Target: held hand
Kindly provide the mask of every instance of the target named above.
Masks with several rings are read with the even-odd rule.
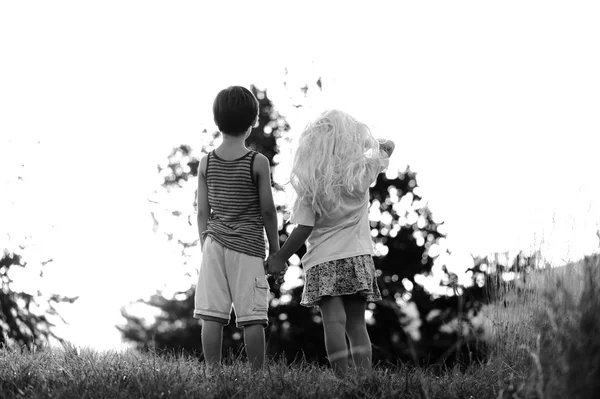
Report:
[[[277,278],[277,282],[280,283],[282,282],[284,274],[283,272],[287,269],[287,263],[275,255],[270,255],[266,262],[266,269],[267,273],[272,275]]]
[[[278,257],[275,255],[271,255],[267,260],[267,272],[271,274],[278,274],[282,272],[286,266],[286,262],[282,260]]]

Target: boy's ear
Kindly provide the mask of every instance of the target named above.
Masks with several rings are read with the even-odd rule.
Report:
[[[255,128],[257,128],[259,125],[259,120],[258,115],[255,119],[254,123],[252,127]]]

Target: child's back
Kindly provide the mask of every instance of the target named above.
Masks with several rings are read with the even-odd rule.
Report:
[[[371,254],[373,250],[368,217],[369,195],[368,189],[372,175],[365,176],[365,184],[353,193],[344,192],[340,195],[341,199],[338,208],[321,214],[316,214],[308,202],[299,202],[294,209],[293,218],[294,223],[303,225],[314,226],[312,231],[306,242],[307,251],[302,260],[303,267],[306,273],[313,265],[335,259],[340,259],[365,254]]]
[[[369,197],[369,186],[386,166],[394,147],[392,142],[377,141],[366,126],[345,113],[336,110],[326,112],[308,125],[302,133],[292,169],[291,182],[297,195],[293,210],[292,222],[298,224],[281,250],[268,260],[269,270],[276,272],[283,268],[283,263],[306,241],[307,250],[302,260],[305,277],[301,306],[319,306],[325,333],[325,342],[329,360],[335,371],[341,375],[346,373],[348,366],[348,348],[346,344],[346,334],[350,342],[352,355],[355,365],[367,372],[371,372],[371,344],[366,328],[365,316],[366,302],[382,300],[377,283],[377,274],[372,257],[374,252],[368,217]]]
[[[253,165],[257,153],[253,151],[246,152],[243,156],[229,160],[226,154],[218,155],[216,150],[207,155],[207,162],[205,174],[208,191],[208,202],[212,212],[209,217],[204,235],[211,237],[225,247],[253,256],[264,258],[265,254],[265,243],[262,217],[258,192],[253,175]]]
[[[261,368],[264,363],[265,349],[264,327],[268,325],[268,284],[264,271],[265,245],[264,234],[266,230],[270,254],[279,250],[279,240],[277,232],[277,214],[272,198],[269,160],[264,156],[245,147],[245,141],[258,119],[258,102],[251,92],[243,87],[234,86],[219,92],[213,106],[216,123],[223,136],[223,143],[216,149],[201,159],[198,174],[198,225],[202,249],[202,260],[196,288],[194,317],[202,319],[202,347],[207,365],[216,367],[221,361],[222,332],[223,326],[229,323],[232,305],[235,311],[237,327],[244,327],[244,338],[249,359],[254,369]]]
[[[306,243],[307,251],[301,261],[306,273],[313,265],[335,259],[341,259],[361,255],[374,253],[368,217],[369,197],[369,187],[389,162],[387,153],[381,152],[379,143],[372,137],[368,127],[343,112],[333,110],[326,112],[303,132],[292,170],[292,183],[298,196],[294,206],[292,219],[294,223],[314,227]]]

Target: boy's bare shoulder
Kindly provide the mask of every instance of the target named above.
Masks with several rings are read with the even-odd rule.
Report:
[[[255,157],[255,160],[254,160],[257,170],[263,169],[268,169],[270,165],[268,158],[264,155],[258,152]]]
[[[208,154],[206,154],[202,156],[199,162],[199,164],[198,173],[203,175],[205,174],[208,160]]]
[[[258,160],[259,158],[261,161],[262,162],[269,162],[268,158],[266,156],[259,152],[257,152],[255,158],[256,159]]]

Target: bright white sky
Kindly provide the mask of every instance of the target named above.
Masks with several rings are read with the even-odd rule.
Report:
[[[600,24],[600,5],[595,1],[413,2],[302,2],[294,7],[278,2],[59,1],[55,2],[3,2],[0,7],[0,243],[8,247],[27,244],[29,262],[53,258],[40,285],[47,290],[81,297],[62,312],[72,326],[60,331],[77,344],[105,348],[120,344],[112,324],[120,322],[119,306],[169,284],[175,284],[186,270],[177,265],[177,255],[153,234],[147,199],[158,185],[157,167],[172,147],[185,142],[199,147],[198,134],[204,128],[213,129],[210,106],[219,89],[234,84],[264,86],[297,135],[311,112],[338,106],[370,124],[377,136],[391,138],[397,143],[396,166],[408,164],[417,172],[422,192],[437,218],[447,221],[448,245],[456,254],[455,265],[464,265],[469,255],[542,246],[553,262],[597,250],[596,226],[600,221],[600,188],[596,175],[600,167],[596,139],[600,131]],[[290,98],[306,82],[314,93],[308,99]],[[317,77],[323,76],[323,94],[314,92]],[[288,68],[288,91],[283,90],[284,68]],[[298,101],[305,105],[303,114],[290,105]],[[20,281],[32,281],[34,273],[23,273]]]

